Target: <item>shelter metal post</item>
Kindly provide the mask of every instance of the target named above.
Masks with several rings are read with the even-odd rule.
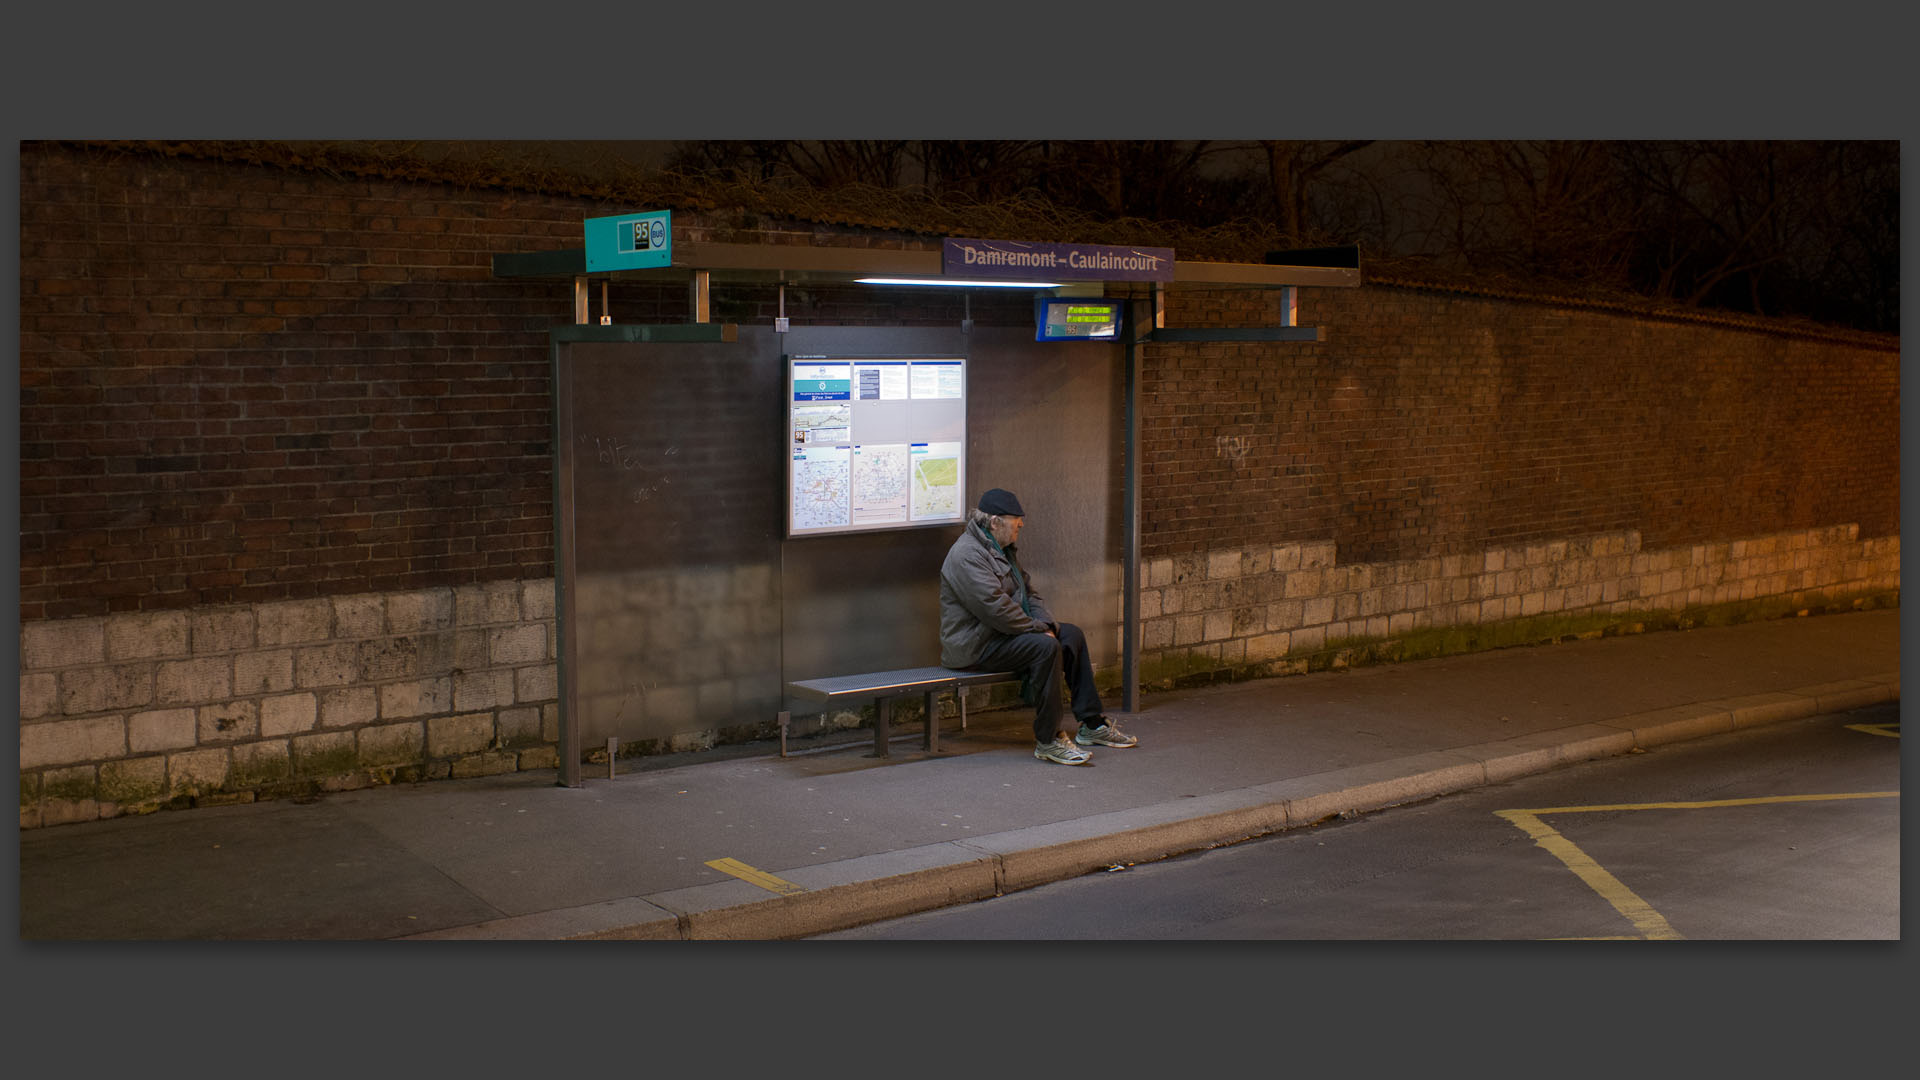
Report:
[[[1129,714],[1138,710],[1140,635],[1139,602],[1140,593],[1139,510],[1139,405],[1140,364],[1139,343],[1145,336],[1139,328],[1141,305],[1136,304],[1127,322],[1124,349],[1124,394],[1125,400],[1122,528],[1123,532],[1122,691],[1122,710]],[[1163,291],[1156,285],[1153,307],[1156,322],[1163,317]]]
[[[573,672],[577,671],[578,645],[571,623],[576,596],[573,518],[575,511],[573,475],[575,465],[571,374],[562,369],[565,346],[556,335],[549,335],[555,417],[554,505],[555,509],[555,609],[556,655],[561,676],[560,698],[561,720],[558,738],[558,781],[561,786],[578,787],[582,785],[578,698]],[[576,288],[577,303],[584,305],[586,293],[585,278],[578,278]]]
[[[586,325],[589,320],[589,294],[588,279],[584,276],[575,276],[574,281],[574,322],[578,325]]]

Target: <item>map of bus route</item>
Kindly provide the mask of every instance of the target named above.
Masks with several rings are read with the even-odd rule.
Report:
[[[849,459],[846,449],[810,452],[806,457],[796,457],[793,463],[792,526],[795,531],[844,526],[849,525],[851,504]]]
[[[853,520],[857,523],[872,523],[907,520],[909,496],[908,485],[908,451],[905,445],[860,446],[854,450],[852,471],[854,502]]]
[[[959,512],[959,463],[957,457],[920,457],[914,462],[912,493],[912,518],[917,519],[958,517]]]

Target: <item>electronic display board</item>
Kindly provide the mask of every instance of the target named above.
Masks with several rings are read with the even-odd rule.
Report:
[[[787,537],[953,525],[965,515],[966,361],[963,356],[898,356],[868,357],[787,355],[788,440]]]
[[[1118,340],[1121,317],[1121,301],[1114,299],[1075,297],[1040,297],[1035,300],[1037,341],[1093,340],[1110,341]]]

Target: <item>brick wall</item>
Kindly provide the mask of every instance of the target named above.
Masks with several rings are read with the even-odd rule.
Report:
[[[1664,322],[1612,313],[1395,288],[1301,289],[1300,323],[1324,329],[1321,343],[1153,345],[1144,350],[1141,431],[1143,552],[1148,558],[1258,544],[1334,539],[1342,559],[1359,562],[1422,558],[1607,531],[1638,530],[1650,546],[1681,545],[1853,522],[1868,538],[1898,534],[1898,347],[1870,348],[1718,326]],[[1168,325],[1274,325],[1278,298],[1221,293],[1184,296],[1169,304]]]
[[[553,574],[549,329],[573,320],[571,291],[565,284],[495,280],[493,254],[579,247],[582,218],[620,210],[589,199],[318,174],[52,144],[23,144],[21,155],[21,620],[26,621],[539,578]],[[864,287],[789,287],[785,313],[799,322],[902,323],[1031,318],[1022,301],[988,298],[966,303],[945,292],[886,294]],[[607,310],[621,323],[689,321],[687,289],[623,282],[609,291]],[[676,215],[677,238],[810,243],[822,229],[765,221],[744,234],[702,214]],[[714,290],[713,317],[772,321],[779,303],[770,288],[735,294]],[[906,243],[849,229],[834,238],[849,245]]]
[[[569,316],[570,297],[550,286],[492,281],[494,251],[562,245],[577,208],[554,200],[51,147],[23,147],[21,158],[21,618],[28,620],[307,598],[551,575],[550,408],[544,334]]]

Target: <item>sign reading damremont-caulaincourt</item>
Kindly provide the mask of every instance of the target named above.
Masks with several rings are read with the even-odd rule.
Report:
[[[1174,277],[1174,250],[1165,248],[945,238],[943,245],[943,274],[965,278],[1030,278],[1041,274],[1051,279],[1087,280],[1172,281]]]

